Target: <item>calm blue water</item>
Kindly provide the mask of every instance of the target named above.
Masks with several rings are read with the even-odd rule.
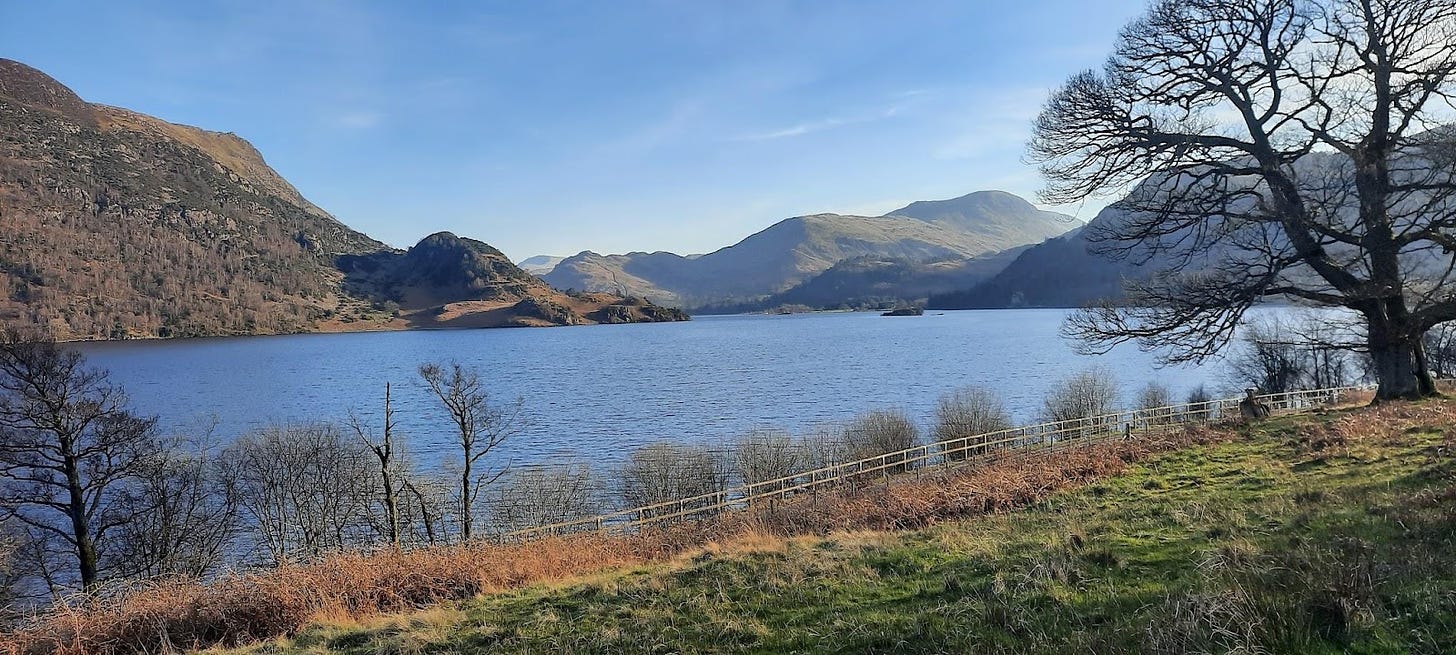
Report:
[[[938,396],[959,386],[985,383],[999,388],[1017,420],[1034,420],[1046,386],[1081,368],[1100,363],[1115,372],[1129,399],[1150,378],[1169,384],[1178,396],[1202,382],[1217,387],[1223,372],[1213,367],[1155,369],[1153,357],[1129,346],[1102,357],[1078,356],[1058,333],[1065,310],[998,310],[932,313],[923,317],[885,318],[871,313],[701,317],[687,323],[556,328],[399,332],[85,344],[81,347],[92,363],[110,370],[140,412],[159,415],[169,430],[187,430],[214,419],[219,439],[283,421],[343,420],[351,409],[365,417],[378,416],[385,381],[393,384],[397,420],[417,460],[430,461],[451,450],[449,422],[415,374],[420,363],[455,359],[480,370],[495,398],[524,398],[527,426],[504,452],[518,464],[565,456],[609,464],[636,446],[661,438],[717,445],[759,425],[798,430],[877,408],[904,408],[928,429]]]

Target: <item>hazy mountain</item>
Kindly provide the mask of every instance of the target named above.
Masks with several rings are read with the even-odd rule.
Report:
[[[843,260],[821,273],[784,291],[756,301],[699,307],[698,313],[728,313],[833,309],[872,309],[890,306],[925,305],[928,297],[974,286],[994,276],[1029,246],[967,259],[955,258],[937,261],[916,262],[893,258],[867,255]]]
[[[1026,249],[1002,270],[981,283],[967,286],[958,291],[939,294],[931,297],[927,306],[933,309],[965,309],[1019,307],[1080,307],[1096,299],[1122,297],[1121,283],[1124,277],[1137,277],[1151,271],[1124,261],[1115,261],[1089,252],[1084,230],[1078,230]],[[1109,208],[1104,213],[1117,211]]]
[[[530,257],[517,263],[520,268],[534,275],[543,275],[550,272],[553,269],[565,258],[563,257],[544,255],[539,255]]]
[[[988,280],[961,290],[931,297],[929,307],[939,309],[1020,307],[1079,307],[1100,299],[1120,299],[1124,296],[1122,284],[1125,279],[1145,278],[1172,267],[1180,258],[1173,254],[1163,254],[1147,257],[1147,251],[1134,251],[1137,256],[1115,259],[1090,252],[1088,236],[1127,219],[1127,210],[1115,203],[1102,211],[1084,228],[1026,249],[1004,269]],[[1349,176],[1349,159],[1340,154],[1315,152],[1303,157],[1294,164],[1295,175],[1306,179],[1323,180]],[[1412,278],[1440,279],[1451,264],[1450,253],[1414,246],[1403,255],[1401,264]],[[1229,244],[1234,240],[1226,238],[1208,248],[1189,254],[1188,271],[1242,255]],[[1356,260],[1361,254],[1352,246],[1331,242],[1324,247],[1339,261]],[[1336,210],[1348,222],[1354,222],[1355,206],[1347,205]],[[1287,273],[1291,276],[1313,275],[1307,271]],[[1145,186],[1134,189],[1133,193],[1145,192]],[[1215,217],[1206,225],[1217,225]],[[1218,229],[1209,227],[1209,233],[1217,233]],[[1166,242],[1178,241],[1171,236]]]
[[[413,278],[348,280],[337,263],[371,261],[378,271],[388,259],[409,256],[349,228],[310,202],[268,166],[256,149],[235,135],[174,124],[127,110],[89,103],[46,74],[12,60],[0,59],[0,324],[42,326],[59,338],[89,338],[269,333],[464,323],[453,312],[490,311],[475,324],[544,324],[537,307],[522,307],[524,315],[492,306],[439,307],[426,313]],[[458,293],[433,296],[440,299],[514,305],[531,298],[566,305],[576,316],[553,322],[589,322],[587,315],[621,299],[600,297],[560,300],[566,298],[494,254],[456,250],[449,254],[453,267],[434,268],[436,283],[455,273],[461,277],[442,286]],[[488,273],[514,280],[522,294],[512,300],[502,286],[480,276]],[[398,296],[401,315],[389,304]]]
[[[819,214],[786,219],[727,248],[697,257],[685,257],[666,252],[601,255],[588,251],[566,259],[542,277],[557,288],[609,291],[646,297],[658,302],[696,306],[735,304],[754,301],[786,290],[825,271],[843,260],[864,256],[908,262],[956,261],[1036,243],[1079,225],[1070,217],[1040,210],[1016,196],[1001,192],[980,192],[952,200],[916,203],[880,217]]]

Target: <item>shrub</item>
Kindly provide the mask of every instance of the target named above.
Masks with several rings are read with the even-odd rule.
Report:
[[[566,464],[554,466],[530,468],[512,472],[490,488],[486,495],[488,509],[492,527],[502,533],[588,518],[601,512],[600,486],[591,469],[583,464]]]
[[[1117,401],[1118,391],[1115,379],[1107,369],[1100,367],[1093,367],[1075,374],[1050,388],[1044,400],[1044,416],[1049,421],[1066,421],[1089,418],[1113,412]]]
[[[1170,406],[1174,404],[1171,390],[1164,384],[1154,381],[1149,381],[1138,393],[1136,408],[1140,411],[1143,422],[1147,425],[1165,425],[1172,422],[1172,410]]]
[[[738,477],[744,484],[754,484],[786,477],[806,469],[807,457],[801,444],[795,442],[791,433],[778,429],[766,428],[752,431],[735,441],[732,452],[732,463]],[[770,491],[770,487],[755,488],[755,491]]]
[[[657,442],[639,448],[633,452],[619,471],[620,497],[628,508],[640,507],[722,492],[727,486],[727,467],[722,457],[701,448],[668,442]],[[668,507],[658,510],[645,512],[643,516],[655,516],[674,513],[676,507]],[[712,504],[712,498],[684,505],[684,509]]]
[[[1196,422],[1208,420],[1214,412],[1208,404],[1214,399],[1205,385],[1201,384],[1190,392],[1185,400],[1187,407],[1182,419],[1190,422]]]
[[[919,441],[919,430],[902,410],[877,410],[862,414],[845,427],[843,434],[847,458],[851,460],[867,459],[879,455],[901,451],[914,447]],[[887,463],[903,460],[903,455],[886,458]],[[904,466],[896,466],[886,469],[891,473],[903,470]]]
[[[1011,419],[1000,398],[995,392],[985,387],[974,386],[952,392],[942,397],[939,402],[933,436],[949,458],[958,460],[985,449],[973,448],[979,443],[984,442],[984,435],[1012,427]]]

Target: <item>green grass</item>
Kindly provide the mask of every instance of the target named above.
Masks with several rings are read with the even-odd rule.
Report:
[[[247,653],[889,653],[1065,653],[1182,652],[1433,653],[1456,650],[1456,466],[1444,425],[1416,426],[1388,438],[1355,439],[1335,449],[1311,445],[1309,436],[1333,416],[1273,420],[1229,444],[1191,449],[1150,459],[1125,475],[1057,496],[1022,511],[949,523],[918,532],[804,538],[710,552],[670,564],[610,574],[564,586],[533,588],[361,626],[317,625],[292,638],[249,648]]]

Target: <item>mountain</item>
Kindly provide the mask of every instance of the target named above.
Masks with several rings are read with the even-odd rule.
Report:
[[[1099,300],[1123,300],[1123,281],[1145,279],[1177,268],[1188,275],[1213,266],[1249,265],[1249,251],[1242,250],[1240,244],[1256,243],[1277,250],[1288,246],[1282,234],[1260,232],[1257,227],[1227,228],[1216,215],[1201,223],[1199,228],[1161,239],[1164,244],[1181,244],[1172,250],[1160,252],[1136,245],[1125,256],[1117,258],[1091,253],[1091,235],[1127,232],[1116,228],[1133,218],[1129,212],[1160,198],[1158,190],[1165,180],[1155,177],[1132,189],[1127,197],[1103,210],[1084,228],[1030,247],[991,279],[956,292],[931,297],[929,307],[935,309],[1023,307],[1080,307]],[[1410,280],[1443,280],[1452,263],[1450,251],[1416,242],[1400,253],[1402,272]],[[1352,179],[1350,158],[1335,152],[1308,152],[1292,164],[1294,178],[1328,184],[1328,180]],[[1331,239],[1322,247],[1338,262],[1360,272],[1365,257],[1358,246]],[[1330,195],[1329,201],[1343,204],[1316,205],[1316,209],[1353,221],[1357,208],[1350,195]],[[1417,151],[1395,154],[1404,171],[1419,171],[1433,164]],[[1317,285],[1310,270],[1298,267],[1283,274],[1283,280]],[[1404,207],[1419,207],[1434,200],[1418,191],[1401,200]],[[1215,242],[1196,248],[1181,246],[1197,242],[1198,232],[1222,236]],[[1452,132],[1432,131],[1427,138],[1449,144]],[[1410,217],[1402,224],[1409,228]]]
[[[534,275],[544,275],[554,269],[565,257],[542,255],[538,255],[530,257],[517,263],[520,268]]]
[[[417,257],[438,263],[425,278],[398,275],[360,280],[361,261],[386,271],[388,261],[407,261],[420,247],[400,252],[348,227],[309,201],[267,165],[257,150],[239,136],[174,124],[128,110],[89,103],[51,77],[19,62],[0,58],[0,324],[39,326],[61,339],[278,333],[429,325],[582,323],[623,299],[604,296],[567,297],[534,280],[492,249],[449,248],[449,238],[434,239]],[[613,320],[648,315],[632,300],[629,310],[607,310]],[[501,311],[529,299],[550,310],[549,302],[571,309],[571,316],[530,305]],[[443,303],[428,309],[421,302],[438,299]],[[462,321],[471,311],[489,314]]]
[[[345,276],[343,288],[351,297],[368,298],[392,317],[396,327],[481,327],[575,325],[688,320],[683,311],[663,307],[641,300],[599,293],[567,294],[556,290],[512,263],[503,253],[483,242],[442,232],[428,236],[406,251],[387,250],[363,255],[342,255],[336,263]]]
[[[1058,213],[1039,210],[1021,197],[1003,191],[980,191],[949,200],[916,202],[886,215],[911,217],[936,225],[983,238],[985,245],[983,252],[996,252],[1023,245],[1035,244],[1067,232],[1080,224],[1076,219]]]
[[[843,260],[865,256],[913,262],[962,260],[1035,243],[1073,228],[1078,223],[1070,217],[1040,210],[1016,196],[1002,192],[979,192],[951,200],[916,203],[879,217],[820,214],[789,218],[733,245],[702,256],[686,257],[666,252],[601,255],[587,251],[564,260],[542,278],[557,288],[608,291],[645,297],[658,302],[696,307],[735,304],[758,300],[786,290],[825,271]]]
[[[1086,229],[1080,229],[1024,250],[1002,270],[981,283],[967,286],[960,290],[933,295],[927,303],[930,309],[973,309],[1019,307],[1080,307],[1099,299],[1115,299],[1123,297],[1122,280],[1149,275],[1159,265],[1139,266],[1129,261],[1111,259],[1090,252]],[[1088,225],[1114,219],[1120,210],[1109,207]]]
[[[924,305],[929,297],[976,285],[992,277],[1009,264],[1029,246],[1017,248],[967,259],[954,258],[924,262],[868,255],[842,260],[823,272],[786,290],[756,301],[699,307],[696,311],[703,314],[833,309],[875,309],[906,305]]]

